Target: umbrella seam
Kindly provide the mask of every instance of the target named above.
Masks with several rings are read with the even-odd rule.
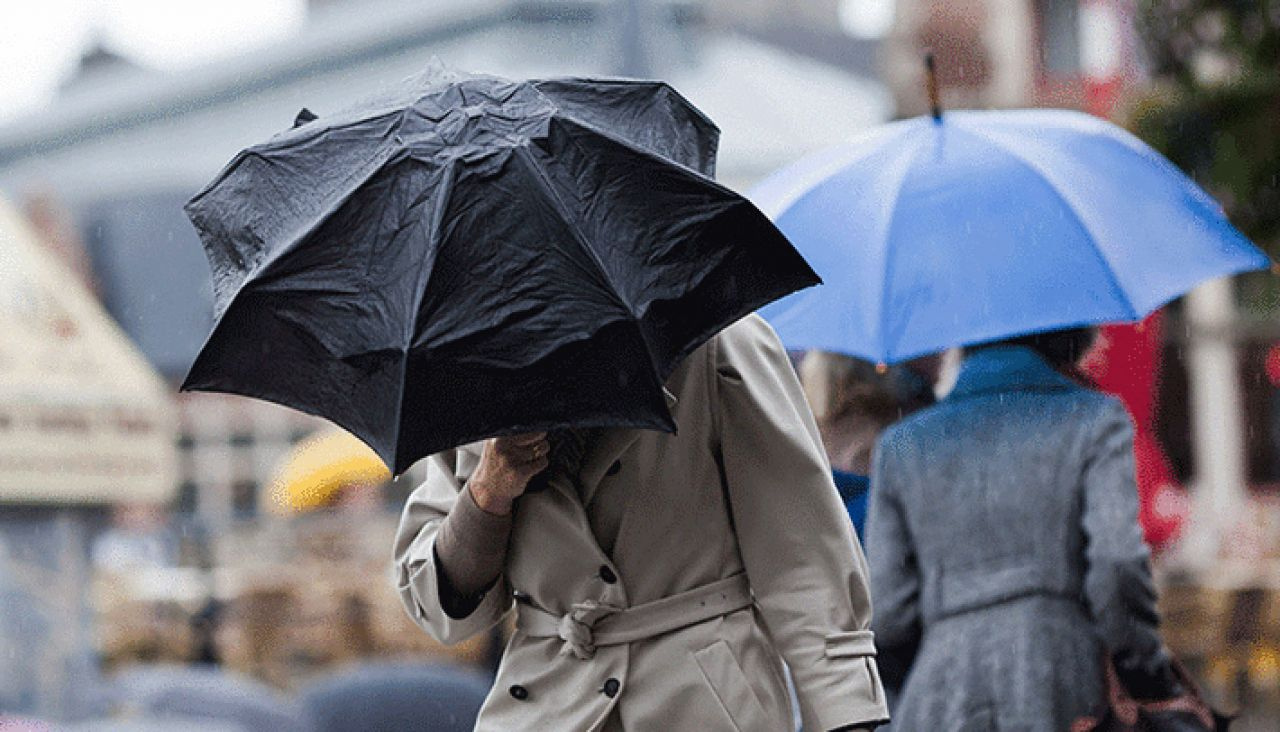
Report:
[[[540,191],[544,199],[554,208],[580,248],[585,251],[597,270],[598,275],[607,287],[605,288],[618,307],[629,316],[630,322],[639,330],[638,324],[643,314],[635,312],[619,293],[619,289],[608,273],[602,260],[583,234],[569,210],[545,172],[526,146],[515,148],[517,156],[531,173],[543,184]],[[656,358],[648,342],[640,331],[640,341],[651,365],[657,368]]]
[[[778,221],[789,212],[834,177],[875,154],[895,137],[884,132],[877,134],[875,130],[868,130],[842,145],[859,154],[841,157],[816,169],[823,174],[810,173],[803,189],[789,186],[787,195],[781,195],[773,202],[757,201],[754,195],[749,197],[771,220]],[[786,176],[791,168],[803,165],[811,159],[825,160],[830,153],[826,151],[819,151],[808,158],[803,159],[775,174],[780,178]],[[889,124],[897,128],[896,137],[906,137],[911,128],[903,122]],[[755,187],[762,188],[769,184],[774,175]],[[776,203],[779,198],[784,204]],[[880,142],[873,148],[871,144]]]
[[[397,150],[388,147],[392,152],[369,166],[365,170],[350,176],[343,182],[344,187],[350,181],[359,181],[319,214],[313,217],[313,224],[303,228],[300,232],[289,237],[288,242],[276,248],[256,264],[250,271],[246,272],[234,294],[230,297],[219,315],[219,320],[229,308],[234,299],[249,286],[263,277],[269,276],[269,270],[295,251],[309,236],[318,230],[362,189],[376,173],[397,158]]]
[[[696,169],[629,141],[595,125],[572,116],[558,114],[552,121],[582,129],[623,148],[633,154],[647,158],[664,165],[673,165],[680,170],[697,178],[702,184],[713,186],[733,200],[732,206],[720,214],[727,215],[729,211],[745,206],[756,211],[768,221],[768,216],[762,212],[747,198],[724,186],[713,178],[700,172]],[[642,332],[641,339],[651,363],[660,372],[669,370],[659,363]],[[640,312],[633,311],[623,303],[623,307],[630,313],[637,323],[646,317],[654,303],[650,301]],[[744,306],[738,314],[739,318],[744,316],[768,303],[773,302],[774,298],[758,304],[751,303],[754,307]],[[699,333],[695,339],[699,345],[707,340],[725,326],[710,329],[708,333]],[[688,347],[678,354],[679,358],[675,359],[676,364],[690,353],[697,349],[697,344]],[[594,256],[595,252],[584,242],[584,246]],[[672,89],[673,93],[679,98],[679,94]],[[572,142],[582,148],[576,141]]]
[[[889,208],[889,220],[882,238],[885,250],[884,274],[881,291],[878,298],[880,309],[877,320],[878,336],[877,341],[883,346],[879,349],[885,356],[886,361],[893,360],[894,355],[889,347],[887,332],[889,311],[887,296],[891,291],[890,278],[894,272],[894,257],[890,242],[895,223],[898,217],[898,203],[906,180],[918,157],[927,145],[919,144],[903,166],[903,172],[894,190],[893,199]]]
[[[424,262],[418,277],[415,289],[415,299],[412,317],[408,318],[410,331],[406,336],[406,341],[401,354],[401,374],[398,383],[399,392],[396,405],[395,426],[395,451],[393,469],[399,464],[401,444],[400,435],[402,430],[407,384],[409,359],[419,328],[419,320],[422,304],[435,272],[435,263],[438,259],[439,251],[443,245],[438,224],[452,199],[452,184],[456,176],[456,170],[461,161],[454,158],[443,170],[442,179],[437,189],[444,192],[439,196],[433,196],[436,200],[432,212],[431,241],[431,254],[430,267]]]
[[[712,177],[703,173],[697,169],[630,141],[604,129],[579,118],[558,113],[553,119],[557,122],[575,126],[625,148],[633,154],[641,156],[666,165],[673,165],[693,173],[707,183],[736,196],[741,196],[728,188]]]
[[[541,190],[542,196],[556,211],[578,245],[584,250],[595,265],[598,275],[606,285],[609,293],[618,305],[634,319],[638,317],[622,299],[618,292],[617,286],[609,275],[600,257],[590,245],[570,214],[569,210],[546,174],[525,146],[515,148],[516,157],[520,158],[528,170],[534,174],[542,184]]]
[[[984,140],[1008,155],[1019,164],[1036,174],[1060,197],[1066,209],[1081,227],[1088,238],[1089,248],[1100,262],[1119,299],[1128,309],[1130,319],[1135,321],[1141,318],[1132,300],[1121,284],[1110,260],[1097,244],[1098,238],[1089,223],[1085,218],[1075,197],[1067,191],[1047,169],[1007,145],[1000,140],[976,128],[962,126],[956,128]]]
[[[271,154],[278,152],[278,147],[281,143],[280,137],[292,131],[290,128],[278,133],[271,139],[240,151],[225,164],[211,181],[194,194],[187,205],[195,203],[204,198],[222,183],[243,164],[246,159],[253,157],[269,160]],[[380,113],[370,115],[367,119],[355,120],[346,123],[319,128],[312,131],[310,135],[288,141],[291,145],[300,142],[308,142],[331,131],[341,131],[357,125],[403,114],[403,109],[389,109]]]
[[[651,86],[666,89],[668,100],[675,99],[679,105],[699,120],[709,126],[714,133],[712,161],[713,166],[718,152],[719,139],[722,133],[718,125],[708,116],[694,105],[670,84],[664,81],[649,81],[620,78],[596,77],[589,76],[585,77],[560,77],[537,80],[531,84],[552,102],[557,102],[554,92],[548,95],[540,86],[544,84],[569,84],[587,82],[605,84],[613,86]],[[557,104],[557,116],[583,125],[600,134],[612,137],[611,133],[578,119],[575,115],[566,114],[564,109]]]

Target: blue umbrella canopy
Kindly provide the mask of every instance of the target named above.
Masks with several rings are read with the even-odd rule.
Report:
[[[793,242],[827,284],[792,295],[762,310],[789,349],[824,349],[882,362],[895,362],[953,347],[1059,328],[1137,320],[1208,279],[1268,267],[1269,259],[1228,222],[1217,202],[1165,158],[1121,128],[1086,114],[1062,110],[1014,110],[1010,111],[961,111],[887,124],[850,143],[811,156],[767,178],[749,195]]]

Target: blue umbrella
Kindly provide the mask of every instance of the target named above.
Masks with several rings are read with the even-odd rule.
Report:
[[[825,349],[887,363],[963,345],[1061,328],[1138,320],[1207,279],[1268,267],[1270,260],[1227,221],[1218,203],[1167,160],[1123,129],[1083,113],[1060,110],[960,111],[890,123],[857,140],[804,159],[764,180],[750,196],[792,241],[827,284],[799,292],[762,310],[789,349]]]

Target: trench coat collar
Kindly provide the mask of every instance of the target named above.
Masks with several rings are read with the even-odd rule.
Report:
[[[642,433],[639,429],[607,429],[600,433],[585,455],[578,475],[581,492],[581,500],[584,506],[590,503],[598,487],[613,465],[634,443]],[[668,409],[673,411],[678,402],[678,398],[664,387],[663,393]]]
[[[1075,383],[1057,371],[1032,349],[1024,346],[996,346],[973,352],[966,357],[961,367],[956,384],[947,400],[959,399],[982,394],[1015,391],[1056,391],[1077,388]]]

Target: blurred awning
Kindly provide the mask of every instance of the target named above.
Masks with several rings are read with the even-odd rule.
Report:
[[[176,488],[176,421],[169,389],[73,273],[42,245],[19,211],[0,199],[0,501],[28,503],[152,502],[169,500]]]
[[[323,431],[302,441],[281,462],[271,483],[272,508],[281,511],[305,511],[330,505],[343,488],[356,485],[377,485],[392,479],[391,472],[372,449],[350,433],[335,429]]]

